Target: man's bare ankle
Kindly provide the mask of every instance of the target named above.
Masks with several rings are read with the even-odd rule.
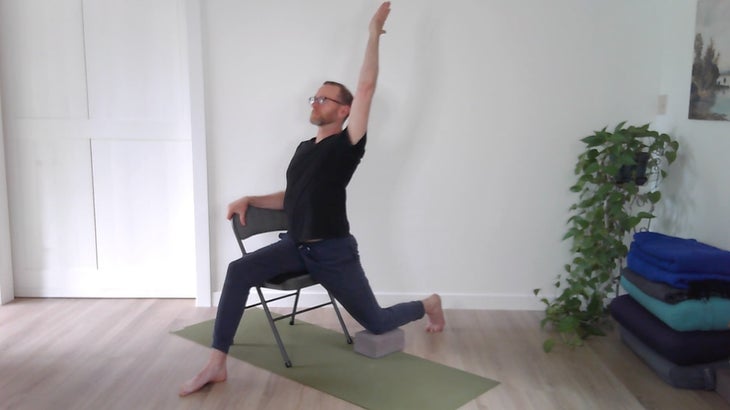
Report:
[[[221,351],[212,348],[212,350],[208,361],[197,375],[185,382],[181,387],[179,391],[179,396],[186,396],[198,391],[208,384],[222,382],[227,379],[227,371],[226,364],[227,354]]]

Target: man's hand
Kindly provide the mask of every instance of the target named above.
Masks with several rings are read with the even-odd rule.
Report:
[[[390,12],[390,1],[382,3],[371,20],[369,28],[370,28],[370,34],[379,35],[387,33],[383,28],[386,20]]]
[[[261,196],[245,196],[229,204],[227,214],[227,219],[231,220],[234,214],[238,214],[241,225],[245,225],[245,218],[246,212],[249,206],[254,206],[260,208],[268,209],[283,210],[284,206],[284,200],[285,192],[281,191],[272,194]]]
[[[233,202],[228,205],[227,217],[228,221],[232,219],[234,214],[238,214],[241,225],[245,225],[245,215],[250,202],[250,197],[246,196]]]

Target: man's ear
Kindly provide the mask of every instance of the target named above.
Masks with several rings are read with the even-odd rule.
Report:
[[[340,113],[343,118],[347,118],[349,116],[350,112],[351,106],[342,105],[340,108]]]

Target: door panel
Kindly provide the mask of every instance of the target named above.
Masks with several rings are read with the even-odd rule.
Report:
[[[122,288],[128,285],[136,287],[128,290],[140,296],[152,294],[160,296],[180,296],[195,297],[195,267],[194,219],[192,194],[192,161],[189,141],[146,141],[98,140],[92,142],[94,190],[97,220],[99,269],[101,274],[109,278],[109,287]]]
[[[181,17],[178,0],[95,0],[84,2],[84,9],[90,109],[90,118],[150,120],[154,121],[179,120],[184,112],[185,88],[180,86],[183,82],[184,56],[181,45],[186,43],[180,25]]]
[[[96,271],[96,260],[92,182],[89,170],[91,164],[89,141],[68,139],[7,139],[7,152],[9,203],[11,214],[11,234],[16,293],[20,296],[28,295],[43,296],[68,296],[71,285],[83,279],[87,273]]]
[[[0,71],[2,77],[4,104],[4,114],[19,118],[87,118],[87,110],[82,13],[80,0],[0,0]]]

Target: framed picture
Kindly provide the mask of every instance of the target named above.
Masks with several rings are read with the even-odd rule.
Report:
[[[698,0],[694,47],[694,55],[689,106],[689,119],[730,121],[730,0]]]

